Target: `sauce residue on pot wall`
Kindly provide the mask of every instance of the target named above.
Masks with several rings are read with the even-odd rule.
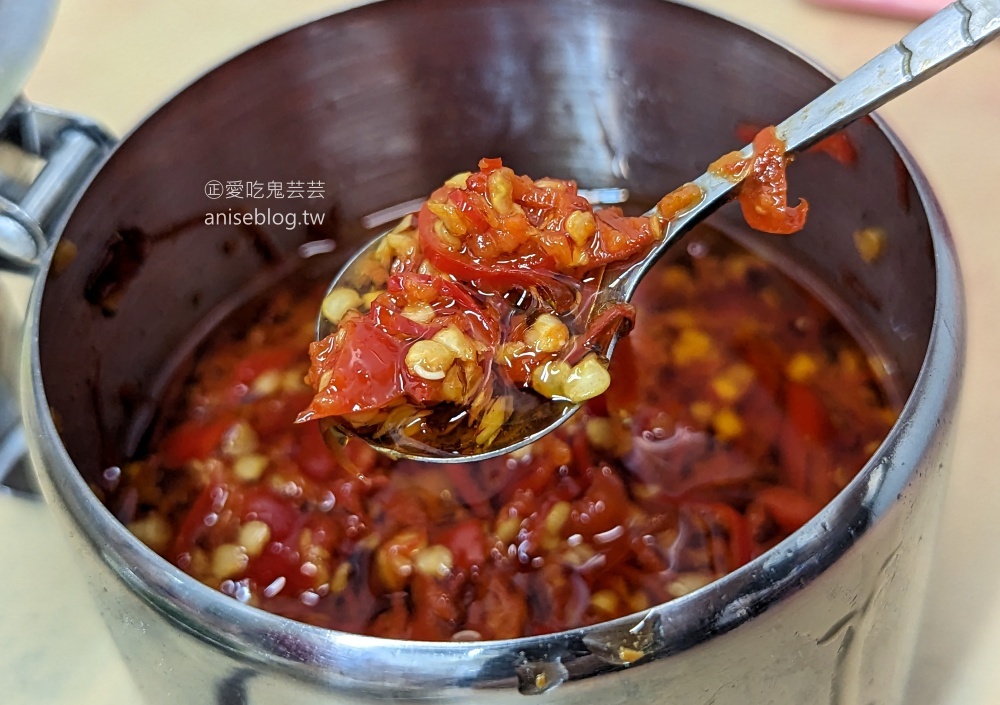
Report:
[[[105,244],[100,261],[88,277],[84,290],[85,300],[99,308],[104,317],[113,317],[117,312],[128,287],[141,273],[145,264],[158,244],[183,236],[204,225],[202,215],[151,233],[139,227],[124,227],[115,232]],[[271,266],[282,260],[281,252],[264,229],[252,224],[234,226],[237,233],[247,240],[264,265]],[[231,254],[232,249],[225,240],[221,240],[225,254]]]

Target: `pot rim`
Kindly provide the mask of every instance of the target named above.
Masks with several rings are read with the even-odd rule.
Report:
[[[615,657],[618,645],[633,646],[637,638],[652,635],[644,656],[633,668],[685,650],[743,624],[822,574],[901,498],[920,458],[941,441],[948,427],[939,420],[956,405],[964,367],[965,319],[961,279],[951,234],[931,187],[910,153],[879,116],[871,116],[899,157],[913,181],[927,219],[934,251],[936,291],[933,322],[921,369],[892,430],[847,487],[798,531],[756,559],[693,593],[635,614],[587,627],[539,636],[480,642],[425,642],[372,637],[314,627],[243,604],[195,580],[142,544],[93,494],[62,443],[50,413],[40,367],[38,322],[54,247],[49,250],[39,271],[29,306],[23,351],[22,386],[31,457],[43,476],[48,498],[64,504],[77,530],[130,590],[178,627],[247,661],[281,668],[300,678],[325,682],[336,680],[349,690],[398,694],[457,684],[505,685],[518,667],[559,658],[574,680],[629,666]],[[162,107],[229,61],[246,56],[278,38],[334,16],[404,0],[377,0],[312,19],[268,38],[207,71],[154,110],[123,139],[118,148],[137,135]],[[792,47],[746,24],[684,2],[666,0],[669,4],[693,11],[774,44],[833,81],[834,75]],[[83,188],[67,212],[71,213],[88,188]]]

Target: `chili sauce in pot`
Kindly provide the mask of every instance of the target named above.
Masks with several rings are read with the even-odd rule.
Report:
[[[516,453],[478,463],[441,465],[391,461],[356,439],[331,452],[316,422],[294,423],[314,394],[304,381],[322,291],[279,290],[250,326],[223,326],[213,335],[168,404],[146,448],[96,492],[141,541],[192,577],[247,604],[313,625],[362,634],[413,640],[490,640],[551,633],[613,619],[683,596],[740,567],[793,533],[844,488],[884,438],[898,414],[866,351],[822,302],[773,265],[705,226],[660,261],[635,296],[636,325],[611,358],[611,386],[558,430]]]

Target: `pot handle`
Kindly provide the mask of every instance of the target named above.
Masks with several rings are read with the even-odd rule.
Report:
[[[117,141],[101,126],[87,118],[30,103],[21,99],[0,120],[0,147],[12,152],[25,173],[38,172],[33,178],[26,178],[25,174],[5,174],[0,168],[0,270],[29,274],[36,269],[56,229],[83,185]],[[39,170],[30,168],[42,162],[44,166]]]
[[[4,115],[0,115],[0,270],[30,275],[34,273],[69,208],[98,165],[117,142],[104,128],[89,119],[46,107],[38,106],[21,99]],[[38,490],[28,457],[25,437],[13,398],[5,383],[5,374],[0,374],[0,492],[27,497],[38,497]],[[7,357],[0,360],[0,373],[12,373],[13,362]],[[3,330],[0,334],[5,339],[18,337],[15,332]]]

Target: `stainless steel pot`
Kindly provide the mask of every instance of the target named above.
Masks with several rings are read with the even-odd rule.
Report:
[[[716,156],[735,146],[734,125],[741,120],[766,124],[788,114],[831,83],[821,69],[752,31],[686,6],[654,0],[387,0],[319,20],[265,42],[208,74],[162,107],[117,147],[83,191],[61,232],[59,257],[45,256],[29,311],[23,368],[24,416],[33,461],[79,555],[111,632],[150,703],[501,703],[536,694],[554,703],[788,704],[882,705],[899,702],[915,637],[943,484],[964,353],[964,320],[959,276],[949,235],[932,193],[901,145],[876,119],[850,128],[859,163],[845,168],[822,156],[799,160],[793,175],[796,190],[812,202],[812,225],[793,239],[748,238],[778,260],[792,264],[866,333],[906,403],[901,419],[861,473],[822,513],[768,554],[696,593],[632,617],[562,634],[500,642],[432,644],[390,641],[320,630],[251,609],[188,578],[135,540],[94,497],[87,484],[135,449],[172,372],[225,313],[280,279],[330,273],[366,236],[361,216],[422,193],[484,154],[499,154],[524,173],[573,177],[586,186],[626,185],[639,200],[649,200],[698,173]],[[235,206],[291,212],[288,201],[212,201],[210,183],[310,180],[325,180],[325,226],[207,227],[204,216]],[[869,225],[886,229],[886,253],[866,265],[850,234]],[[738,212],[727,207],[715,222],[738,237],[743,233]],[[333,253],[310,257],[307,242],[330,239]],[[619,656],[621,645],[642,651],[644,658],[628,666]]]

